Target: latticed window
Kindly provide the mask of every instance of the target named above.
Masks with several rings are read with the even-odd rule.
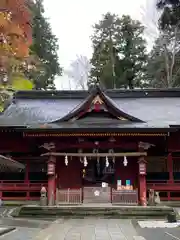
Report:
[[[152,156],[153,157],[147,157],[147,172],[152,172],[150,173],[157,172],[165,172],[169,171],[167,169],[167,157],[165,156],[161,157],[157,156],[156,157]]]
[[[176,157],[174,158],[173,156],[173,172],[180,172],[180,157]]]
[[[32,162],[34,163],[30,162],[29,167],[29,172],[47,172],[47,165],[45,161],[44,163]]]

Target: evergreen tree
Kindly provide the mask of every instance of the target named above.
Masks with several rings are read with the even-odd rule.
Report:
[[[40,65],[40,69],[37,73],[37,71],[30,71],[29,76],[30,77],[34,79],[35,88],[38,89],[53,89],[55,88],[54,81],[56,75],[61,75],[62,71],[58,61],[58,57],[57,53],[58,49],[57,38],[53,35],[50,24],[49,25],[48,19],[44,18],[44,13],[43,0],[37,0],[34,2],[32,2],[30,6],[32,11],[33,17],[33,43],[31,47],[31,49],[32,53],[36,55],[38,57]]]
[[[160,26],[162,30],[169,28],[169,26],[176,26],[180,24],[180,0],[157,0],[157,9],[161,10],[162,12],[162,14],[160,18]]]
[[[142,36],[144,29],[140,23],[140,22],[132,20],[129,16],[123,16],[120,18],[116,15],[107,13],[99,23],[94,26],[94,33],[92,37],[93,49],[93,55],[91,61],[92,66],[90,84],[94,83],[98,79],[105,88],[115,88],[126,87],[133,88],[137,86],[141,85],[141,81],[145,65],[146,65],[146,49],[145,42]]]
[[[180,61],[180,52],[179,48],[180,42],[180,32],[177,32],[175,38],[173,28],[172,28],[168,31],[162,31],[160,35],[156,40],[152,50],[149,55],[149,59],[147,67],[147,77],[148,83],[150,87],[160,88],[164,88],[179,87],[180,85],[180,69],[179,65]]]

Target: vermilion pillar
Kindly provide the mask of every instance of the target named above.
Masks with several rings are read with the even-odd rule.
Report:
[[[26,160],[25,176],[25,183],[28,184],[29,184],[29,160],[30,159]],[[30,191],[27,191],[26,194],[26,200],[29,200],[30,196]]]
[[[145,157],[140,157],[138,162],[139,166],[139,195],[140,205],[145,206],[147,205],[147,201],[146,192],[147,191],[146,186],[146,162],[144,158]]]
[[[28,183],[29,181],[29,160],[26,160],[26,164],[25,173],[25,182]]]
[[[173,160],[171,152],[170,154],[169,152],[167,160],[167,164],[169,175],[169,183],[173,183],[174,182],[173,171]]]
[[[56,181],[55,170],[56,160],[54,156],[50,156],[49,160],[48,161],[48,166],[47,170],[48,178],[48,205],[52,206],[53,204],[54,206],[55,201],[55,197]]]

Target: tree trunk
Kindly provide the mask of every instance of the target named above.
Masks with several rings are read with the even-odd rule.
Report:
[[[170,71],[169,60],[168,52],[166,44],[164,44],[164,54],[165,60],[166,74],[166,80],[167,88],[171,87],[170,75]]]
[[[132,77],[130,78],[128,78],[128,83],[129,89],[134,89],[133,80],[135,78]]]
[[[113,50],[113,44],[111,30],[109,34],[110,34],[109,38],[110,36],[110,52],[111,62],[112,70],[113,84],[113,89],[116,89],[116,77],[115,68],[115,64]]]
[[[177,39],[178,26],[176,26],[174,34],[175,35],[174,38],[174,42],[172,52],[172,57],[170,69],[169,78],[170,78],[169,80],[171,84],[171,87],[173,87],[173,70],[175,62],[176,51]]]

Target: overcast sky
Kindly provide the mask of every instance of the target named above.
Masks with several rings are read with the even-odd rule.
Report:
[[[76,57],[76,55],[84,55],[91,58],[91,44],[90,37],[92,33],[92,25],[96,22],[100,20],[102,15],[109,11],[116,14],[120,15],[125,14],[129,14],[134,19],[142,20],[142,7],[146,4],[147,0],[44,0],[46,15],[50,20],[53,32],[58,38],[60,47],[59,52],[59,59],[60,63],[64,68],[68,68],[70,64]],[[69,83],[65,77],[61,77],[56,79],[56,85],[58,89],[63,88],[69,88]],[[155,0],[148,0],[148,2],[152,2]]]

